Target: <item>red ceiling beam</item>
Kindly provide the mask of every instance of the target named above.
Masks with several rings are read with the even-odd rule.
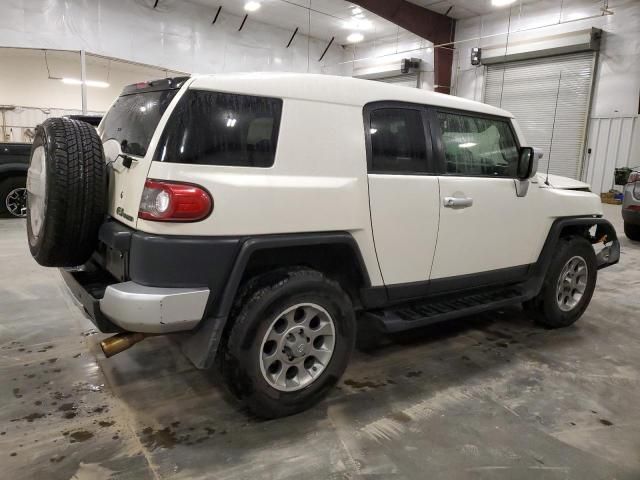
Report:
[[[404,0],[350,0],[350,2],[356,4],[377,15],[431,42],[435,45],[445,45],[434,50],[434,81],[436,85],[435,90],[442,93],[450,93],[451,79],[451,71],[453,56],[453,45],[446,45],[454,41],[455,27],[455,20],[451,18],[424,8]]]

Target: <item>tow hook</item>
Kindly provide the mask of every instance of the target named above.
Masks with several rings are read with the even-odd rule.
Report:
[[[150,334],[135,332],[122,332],[124,333],[119,333],[100,342],[100,345],[105,356],[107,358],[111,357],[128,349],[150,335]]]

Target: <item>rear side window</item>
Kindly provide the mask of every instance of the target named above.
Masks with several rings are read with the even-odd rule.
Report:
[[[456,114],[445,112],[437,112],[443,141],[446,165],[445,173],[466,176],[482,176],[515,177],[516,173],[519,154],[515,139],[507,120],[495,119]]]
[[[371,157],[372,162],[371,171],[381,173],[422,173],[427,171],[427,155],[424,128],[421,112],[417,110],[405,108],[379,108],[371,112],[370,117]]]
[[[271,167],[274,162],[283,101],[279,99],[199,90],[188,90],[179,101],[166,126],[156,152],[156,161],[209,165],[255,167]]]
[[[144,156],[147,151],[151,138],[163,114],[178,91],[177,89],[132,94],[120,96],[110,108],[99,127],[98,132],[103,142],[113,139],[117,140],[123,153],[139,156]]]

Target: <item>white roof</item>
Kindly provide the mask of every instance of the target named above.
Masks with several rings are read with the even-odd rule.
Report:
[[[189,88],[203,89],[283,98],[302,99],[314,101],[360,106],[376,101],[402,101],[464,110],[507,117],[514,116],[507,111],[479,102],[472,101],[463,98],[420,89],[349,77],[315,74],[270,72],[262,73],[214,74],[194,77],[190,84]]]

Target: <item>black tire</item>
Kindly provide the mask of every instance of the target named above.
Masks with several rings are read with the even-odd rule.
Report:
[[[624,231],[626,236],[631,240],[636,241],[640,241],[640,225],[631,224],[625,221],[624,226]]]
[[[570,326],[580,318],[588,306],[595,288],[597,277],[597,269],[596,256],[593,248],[589,241],[582,237],[573,236],[561,238],[548,270],[541,290],[535,298],[523,304],[525,310],[536,322],[549,328],[558,328]],[[561,309],[556,298],[558,282],[561,274],[568,261],[576,256],[580,257],[585,261],[587,268],[587,277],[585,289],[582,297],[572,309],[567,311]]]
[[[50,118],[37,127],[32,149],[30,167],[34,160],[34,154],[39,147],[43,148],[45,163],[44,197],[45,201],[44,214],[37,234],[33,231],[31,217],[31,192],[29,196],[27,214],[27,229],[29,245],[31,253],[38,263],[44,266],[67,267],[81,265],[87,261],[97,245],[98,231],[106,213],[107,183],[107,176],[102,143],[95,129],[85,122],[63,118]],[[35,175],[30,168],[27,182],[29,186],[29,176]]]
[[[9,211],[7,204],[9,199],[9,195],[17,189],[26,187],[26,176],[21,175],[19,176],[13,176],[0,181],[0,217],[14,217],[21,218],[25,215],[17,215]]]
[[[249,282],[241,291],[230,319],[231,327],[221,353],[221,372],[231,393],[249,407],[254,414],[263,418],[275,418],[291,415],[307,409],[321,400],[343,374],[354,346],[356,331],[355,317],[350,299],[337,282],[328,279],[315,270],[292,269],[272,273]],[[260,369],[261,344],[265,334],[279,314],[291,306],[307,302],[314,303],[322,307],[331,315],[335,329],[335,344],[333,354],[324,371],[311,383],[300,390],[289,392],[277,390],[266,381]]]

